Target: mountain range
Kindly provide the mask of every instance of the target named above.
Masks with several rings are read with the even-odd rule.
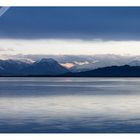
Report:
[[[126,65],[122,66],[115,66],[100,68],[94,70],[82,72],[76,73],[68,74],[68,76],[77,77],[140,77],[140,66],[133,66]]]
[[[126,65],[132,62],[134,63],[134,62],[138,61],[138,62],[140,61],[140,57],[139,55],[135,56],[125,55],[105,54],[95,55],[30,55],[24,55],[20,54],[18,55],[10,55],[12,56],[6,55],[2,55],[1,58],[6,59],[8,58],[14,60],[19,60],[25,62],[31,63],[34,62],[39,61],[43,58],[52,58],[58,62],[58,63],[67,68],[71,71],[74,72],[80,72],[87,71],[99,68],[114,66],[119,66]]]
[[[39,61],[33,62],[34,63],[29,63],[17,60],[0,60],[0,76],[22,76],[35,75],[33,76],[38,75],[59,75],[64,74],[69,72],[70,71],[66,68],[62,66],[56,61],[55,60],[50,58],[48,59],[47,59],[44,58]]]
[[[94,63],[90,64],[90,70],[89,67],[89,63],[85,61],[85,64],[80,63],[84,70],[80,71],[77,71],[77,68],[75,64],[74,66],[69,68],[64,65],[65,64],[59,63],[55,60],[51,58],[43,58],[43,59],[35,61],[23,61],[11,59],[7,60],[0,60],[0,76],[61,76],[80,77],[124,77],[135,77],[140,76],[140,62],[139,60],[135,60],[123,65],[117,64],[119,65],[115,65],[116,63],[114,62],[110,63],[109,67],[106,63],[96,61]]]

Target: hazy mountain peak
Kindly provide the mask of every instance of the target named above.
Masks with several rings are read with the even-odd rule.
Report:
[[[51,58],[43,58],[37,63],[57,63],[57,61]]]
[[[133,60],[135,61],[130,61],[132,62],[128,63],[128,65],[133,66],[140,66],[140,61],[136,60]]]

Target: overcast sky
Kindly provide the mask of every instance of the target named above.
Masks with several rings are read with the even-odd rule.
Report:
[[[95,7],[45,7],[10,7],[5,13],[0,16],[0,53],[11,54],[16,54],[20,53],[25,54],[75,54],[105,54],[109,53],[111,54],[132,55],[136,55],[140,54],[140,8],[124,7],[118,8],[120,7]]]

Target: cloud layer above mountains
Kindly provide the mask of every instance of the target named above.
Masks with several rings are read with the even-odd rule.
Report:
[[[31,54],[35,54],[54,55],[87,55],[106,54],[127,55],[139,55],[140,53],[140,41],[113,41],[93,40],[89,40],[71,39],[33,39],[29,40],[21,39],[0,39],[0,48],[5,51],[4,52],[2,51],[0,53],[8,54],[12,55],[18,54],[22,54],[26,55]]]
[[[140,40],[140,27],[139,29],[140,21],[140,7],[11,7],[0,19],[0,38],[18,38],[22,39],[24,38],[28,39],[35,38],[33,39],[51,38],[55,39],[57,38],[62,39],[66,38],[77,39],[95,39],[99,38],[105,40]]]

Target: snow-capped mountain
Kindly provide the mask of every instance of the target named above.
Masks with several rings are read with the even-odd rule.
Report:
[[[12,60],[11,59],[7,60],[0,60],[0,73],[7,74],[19,74],[20,71],[24,68],[29,66],[29,64],[28,63],[16,60]]]
[[[19,76],[34,75],[59,75],[70,72],[66,68],[62,66],[56,61],[50,58],[51,59],[45,59],[45,58],[38,61],[37,61],[33,63],[26,62],[15,60],[0,60],[0,75],[3,76],[14,76],[21,75]]]
[[[25,63],[26,58],[29,62],[31,61],[32,63],[36,61],[38,61],[37,62],[43,58],[52,58],[57,61],[60,65],[68,69],[73,72],[79,72],[84,71],[91,70],[104,67],[111,66],[119,66],[126,65],[131,62],[135,60],[136,60],[140,61],[140,56],[125,56],[109,54],[105,54],[107,55],[20,55],[10,56],[11,59],[15,59],[24,60]],[[7,57],[9,56],[4,56]]]
[[[107,67],[112,66],[119,66],[124,65],[130,62],[131,58],[125,57],[114,55],[97,55],[90,57],[90,60],[89,58],[84,60],[86,60],[85,62],[87,63],[84,63],[84,61],[79,62],[75,63],[74,61],[74,65],[75,64],[71,69],[72,72],[80,72],[84,71],[93,70],[99,68]]]
[[[14,76],[19,75],[23,76],[34,75],[44,75],[49,76],[54,75],[52,76],[59,75],[63,75],[63,74],[71,72],[72,73],[88,71],[93,70],[100,68],[102,68],[114,66],[121,66],[125,65],[134,66],[140,66],[140,57],[136,56],[137,57],[129,57],[113,55],[103,55],[85,56],[82,55],[78,56],[52,56],[52,58],[46,57],[48,58],[38,59],[36,60],[29,57],[21,57],[21,59],[18,59],[0,60],[0,76],[6,75],[5,76],[9,75]]]
[[[22,68],[22,73],[25,75],[59,75],[64,74],[69,72],[65,67],[61,66],[58,62],[53,59],[49,58],[49,59],[42,58],[44,59],[42,59],[39,61],[37,61],[27,67],[26,66],[23,70]]]

